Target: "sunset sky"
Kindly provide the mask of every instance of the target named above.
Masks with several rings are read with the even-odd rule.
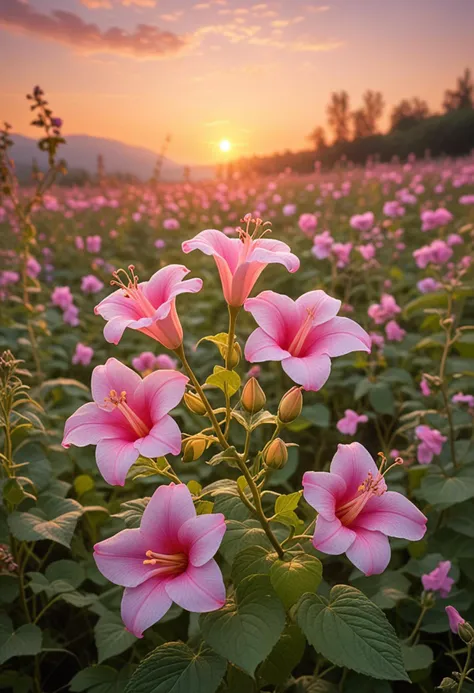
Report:
[[[318,124],[325,125],[325,108],[332,90],[347,89],[354,109],[367,88],[383,91],[389,109],[402,98],[418,95],[426,99],[432,109],[440,109],[444,89],[454,86],[456,77],[468,66],[474,67],[474,0],[326,0],[226,0],[0,0],[0,120],[8,120],[19,133],[32,135],[24,94],[37,83],[45,89],[56,114],[64,119],[64,134],[79,133],[107,137],[158,150],[167,132],[173,134],[168,156],[180,163],[209,163],[225,157],[268,153],[307,146],[306,135]],[[224,139],[231,143],[231,152],[221,153],[217,144]]]

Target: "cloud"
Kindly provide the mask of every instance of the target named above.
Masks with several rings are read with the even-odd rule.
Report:
[[[120,4],[127,7],[130,6],[134,6],[142,8],[155,8],[158,0],[80,0],[83,5],[90,9],[111,9],[114,3],[116,4]]]
[[[105,53],[131,57],[137,59],[161,59],[178,55],[187,50],[192,43],[192,38],[163,30],[154,25],[138,24],[134,31],[130,32],[117,27],[101,30],[97,25],[86,22],[74,13],[61,10],[55,10],[48,14],[36,10],[21,0],[3,0],[0,4],[0,26],[14,32],[30,34],[45,39],[54,41],[74,48],[82,53],[91,54]]]

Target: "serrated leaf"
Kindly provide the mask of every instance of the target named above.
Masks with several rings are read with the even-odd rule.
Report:
[[[253,575],[246,578],[236,586],[234,598],[229,599],[220,610],[203,615],[200,620],[203,636],[207,643],[219,654],[253,676],[256,668],[270,653],[276,644],[285,625],[285,613],[281,603],[271,586],[269,578],[263,575]]]
[[[82,693],[87,690],[90,693],[124,693],[127,684],[132,674],[133,669],[128,665],[118,671],[107,665],[95,665],[86,668],[78,672],[69,683],[69,690],[73,693]]]
[[[277,685],[281,685],[285,683],[303,656],[306,644],[306,641],[298,626],[293,623],[289,623],[285,628],[278,642],[268,657],[262,664],[258,672],[259,676],[263,677],[267,682]]]
[[[269,575],[272,565],[277,558],[277,554],[269,551],[266,547],[258,546],[253,545],[243,550],[238,553],[232,565],[232,575],[233,583],[237,584],[247,577],[254,575]]]
[[[316,592],[322,579],[322,565],[319,559],[309,554],[301,553],[291,556],[290,560],[283,561],[279,560],[275,561],[270,570],[270,577],[272,585],[278,595],[287,609],[298,601],[303,594]]]
[[[359,591],[349,586],[339,585],[332,588],[329,601],[318,595],[305,594],[298,605],[297,620],[302,630],[316,651],[338,666],[342,666],[378,679],[410,681],[403,666],[400,644],[393,628],[381,610]]]
[[[214,693],[218,687],[226,671],[227,662],[208,648],[203,648],[197,653],[184,643],[178,642],[171,642],[160,646],[151,652],[141,663],[132,676],[126,688],[124,693]]]

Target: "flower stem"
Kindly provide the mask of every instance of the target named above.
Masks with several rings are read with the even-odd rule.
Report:
[[[240,310],[240,306],[237,307],[228,305],[229,321],[228,336],[226,353],[225,364],[227,370],[232,370],[231,366],[230,366],[235,336],[235,332],[237,317]]]
[[[453,465],[457,468],[454,427],[451,406],[449,400],[445,372],[448,355],[453,342],[452,335],[453,324],[452,319],[453,298],[451,290],[448,292],[448,298],[447,317],[449,321],[445,328],[445,337],[446,339],[440,365],[439,376],[440,388],[447,416],[449,429],[449,441]]]
[[[421,626],[424,617],[428,609],[426,606],[423,606],[420,615],[411,633],[407,639],[407,644],[411,644],[414,640]]]
[[[465,665],[461,673],[456,693],[461,693],[464,682],[468,675],[469,668],[471,657],[472,649],[472,645],[468,643],[468,647]]]
[[[224,450],[228,448],[229,444],[222,432],[221,428],[212,408],[186,357],[184,350],[183,343],[174,351],[181,361],[191,381],[205,408],[220,444]]]

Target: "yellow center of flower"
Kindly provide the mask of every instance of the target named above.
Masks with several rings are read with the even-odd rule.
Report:
[[[336,509],[336,515],[343,525],[347,526],[351,525],[360,514],[365,507],[368,501],[374,496],[380,496],[384,494],[386,490],[385,484],[383,482],[385,475],[395,466],[403,464],[402,458],[397,458],[393,464],[384,471],[383,471],[387,461],[383,454],[379,453],[381,461],[377,475],[374,477],[370,471],[364,482],[358,487],[356,496],[352,499]]]
[[[116,286],[120,289],[122,289],[124,297],[132,299],[145,317],[152,317],[155,312],[155,308],[146,297],[138,283],[140,278],[134,273],[135,268],[134,265],[129,265],[128,269],[130,273],[130,276],[124,268],[113,272],[114,279],[109,283],[113,286]]]
[[[164,554],[158,553],[148,550],[145,554],[147,558],[143,562],[144,565],[149,565],[156,568],[155,573],[164,576],[177,575],[182,573],[186,568],[188,563],[188,559],[186,555],[182,553],[170,554]]]
[[[313,326],[313,322],[315,315],[315,308],[307,308],[307,315],[304,321],[298,330],[287,350],[291,355],[296,357],[299,356],[304,346],[305,341]]]
[[[149,428],[143,421],[131,408],[127,403],[127,398],[126,391],[122,391],[120,395],[114,390],[110,390],[109,397],[104,398],[104,402],[107,404],[111,404],[118,409],[130,425],[135,433],[140,438],[147,436],[149,432]]]

